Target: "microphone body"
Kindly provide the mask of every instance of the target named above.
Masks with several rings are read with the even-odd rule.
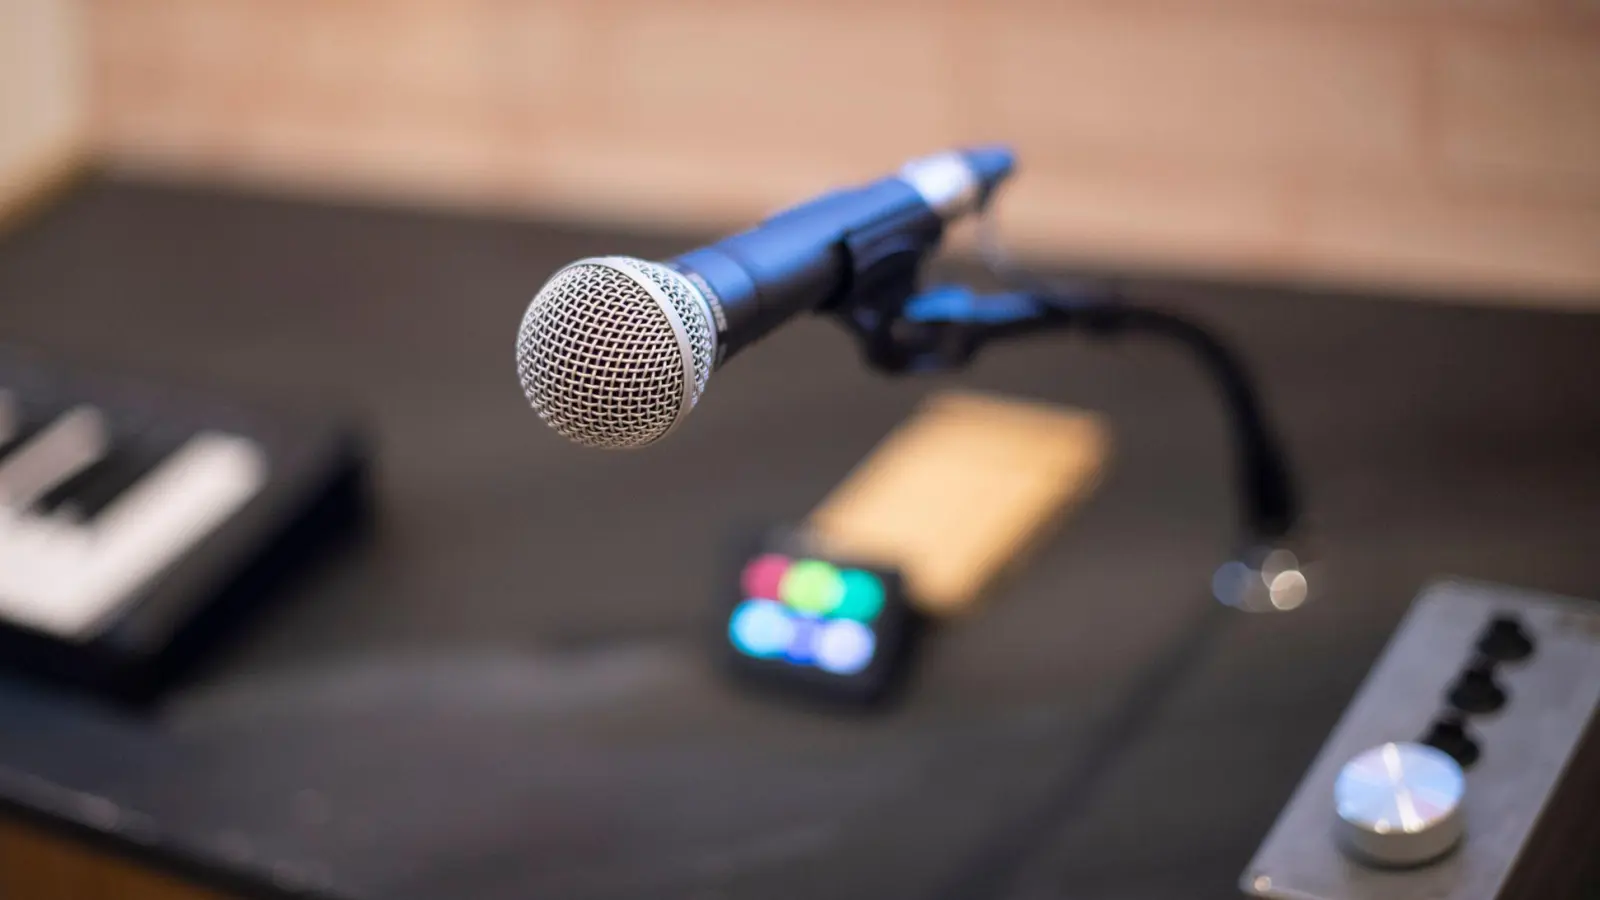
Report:
[[[898,179],[885,179],[858,189],[831,194],[770,218],[757,227],[673,259],[667,264],[684,275],[705,295],[718,328],[718,365],[796,314],[837,304],[849,291],[903,263],[895,257],[914,253],[939,242],[944,222],[909,185]]]
[[[980,209],[1014,167],[1014,155],[1004,147],[986,147],[942,153],[908,163],[896,175],[830,193],[773,215],[757,226],[660,264],[615,256],[582,260],[557,271],[528,307],[518,339],[518,371],[526,397],[539,415],[560,433],[582,444],[609,447],[643,446],[665,436],[697,402],[711,371],[797,314],[864,304],[911,293],[922,261],[940,244],[947,223]]]

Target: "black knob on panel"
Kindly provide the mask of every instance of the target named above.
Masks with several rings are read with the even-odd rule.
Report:
[[[1456,715],[1437,720],[1423,739],[1423,743],[1431,746],[1449,755],[1464,769],[1469,768],[1477,761],[1481,754],[1481,749],[1478,743],[1467,731],[1463,720]]]
[[[1480,652],[1493,659],[1503,661],[1516,661],[1524,659],[1534,652],[1534,642],[1515,616],[1503,615],[1495,618],[1485,630],[1477,646]]]
[[[1477,661],[1461,675],[1449,690],[1448,701],[1453,707],[1465,713],[1478,714],[1491,713],[1501,708],[1507,700],[1507,694],[1494,677],[1493,661],[1485,659]]]

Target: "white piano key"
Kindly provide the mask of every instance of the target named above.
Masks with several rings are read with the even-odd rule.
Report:
[[[92,540],[85,529],[76,528],[67,523],[38,519],[21,512],[0,507],[0,614],[8,611],[10,599],[25,603],[46,599],[54,586],[84,562],[83,552]]]
[[[77,524],[63,518],[22,515],[0,516],[0,614],[69,639],[86,640],[119,608],[162,571],[173,564],[249,502],[267,483],[267,462],[259,448],[246,438],[205,432],[192,439],[109,506],[91,525]]]
[[[0,505],[18,509],[25,508],[56,485],[102,458],[109,451],[109,431],[103,415],[92,407],[79,406],[58,418],[0,463]]]

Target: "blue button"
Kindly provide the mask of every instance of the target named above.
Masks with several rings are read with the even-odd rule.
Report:
[[[769,658],[782,655],[793,642],[796,630],[795,621],[782,605],[771,599],[753,599],[741,603],[735,610],[730,621],[729,632],[730,640],[739,651],[758,658]]]
[[[815,618],[794,618],[792,635],[785,653],[786,660],[799,665],[811,665],[816,657],[818,637],[822,626]]]

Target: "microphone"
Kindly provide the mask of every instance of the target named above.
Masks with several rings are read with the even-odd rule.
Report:
[[[522,319],[517,341],[517,371],[525,396],[540,418],[562,435],[582,445],[610,448],[643,447],[669,434],[699,401],[713,369],[801,312],[845,309],[903,300],[914,290],[920,264],[938,247],[947,224],[982,209],[1014,167],[1014,154],[1005,147],[989,146],[944,152],[907,163],[898,173],[860,186],[834,191],[774,215],[751,229],[661,263],[617,256],[581,259],[557,271],[533,298]]]

